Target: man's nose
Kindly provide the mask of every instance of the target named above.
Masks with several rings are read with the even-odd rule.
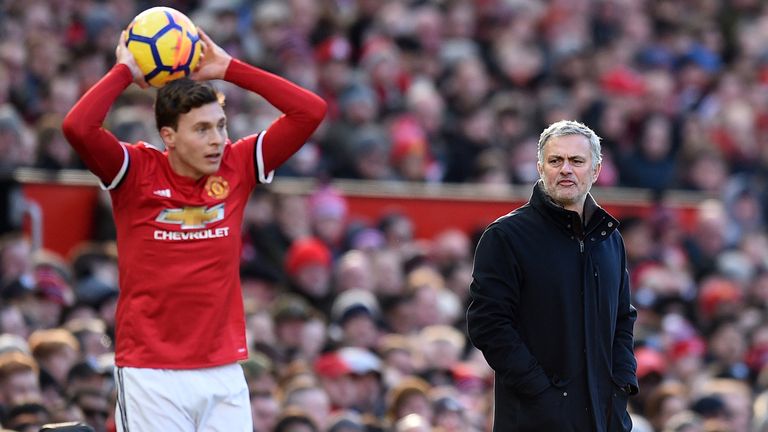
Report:
[[[225,140],[225,135],[223,131],[217,128],[214,128],[210,137],[210,144],[219,146],[223,145],[223,144]]]

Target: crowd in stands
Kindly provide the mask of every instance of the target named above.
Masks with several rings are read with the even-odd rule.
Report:
[[[597,185],[652,189],[662,198],[650,217],[624,217],[620,226],[629,252],[634,304],[639,312],[635,333],[640,393],[629,401],[636,431],[768,432],[768,185],[768,7],[760,0],[269,0],[5,0],[0,3],[0,175],[18,168],[81,169],[82,165],[62,135],[60,121],[78,98],[112,66],[118,35],[137,12],[159,3],[187,14],[230,54],[317,91],[330,105],[328,117],[313,138],[276,174],[329,180],[339,178],[440,183],[531,184],[536,180],[537,134],[553,120],[582,120],[603,138],[603,169]],[[463,321],[477,232],[448,230],[430,239],[414,238],[413,221],[395,212],[375,221],[355,221],[342,194],[328,185],[301,195],[278,195],[265,186],[254,193],[246,213],[241,273],[251,357],[242,364],[250,387],[255,432],[488,431],[492,408],[491,371],[468,342]],[[0,241],[0,423],[7,431],[36,432],[43,423],[75,420],[87,422],[98,432],[113,429],[114,387],[112,364],[115,306],[119,292],[114,244],[107,238],[82,245],[65,257],[33,248],[27,237],[9,228]],[[152,92],[133,86],[123,93],[106,124],[122,141],[161,143],[152,123]],[[224,83],[216,84],[226,95],[230,137],[240,137],[265,128],[279,114],[263,100]],[[686,226],[662,197],[670,188],[701,191],[711,198],[700,203],[694,224]]]

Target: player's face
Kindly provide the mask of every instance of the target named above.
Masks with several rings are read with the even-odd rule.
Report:
[[[168,148],[171,165],[175,172],[183,176],[197,179],[217,172],[221,163],[224,147],[228,141],[226,126],[226,116],[221,106],[216,102],[212,102],[180,115],[176,131],[169,127],[162,128],[161,133]]]
[[[581,213],[586,195],[599,174],[601,167],[599,163],[593,168],[593,161],[588,138],[582,135],[565,135],[550,138],[543,148],[543,162],[538,163],[538,170],[547,194],[558,204],[569,210]]]

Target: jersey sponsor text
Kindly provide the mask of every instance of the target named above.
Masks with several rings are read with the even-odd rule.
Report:
[[[198,231],[176,231],[154,230],[154,239],[164,241],[176,241],[201,240],[227,237],[229,234],[229,227],[220,227],[220,228],[200,230]]]

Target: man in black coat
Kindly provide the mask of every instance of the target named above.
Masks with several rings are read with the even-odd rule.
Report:
[[[527,204],[492,223],[484,232],[476,251],[472,283],[470,287],[471,303],[467,312],[469,337],[495,371],[495,405],[494,432],[525,431],[566,431],[601,432],[630,431],[633,426],[626,408],[628,396],[637,393],[636,363],[633,353],[633,326],[637,312],[630,303],[629,277],[623,240],[617,230],[618,222],[595,202],[589,191],[599,174],[601,166],[600,139],[589,127],[574,121],[559,121],[546,128],[540,136],[538,147],[538,169],[540,177]]]

